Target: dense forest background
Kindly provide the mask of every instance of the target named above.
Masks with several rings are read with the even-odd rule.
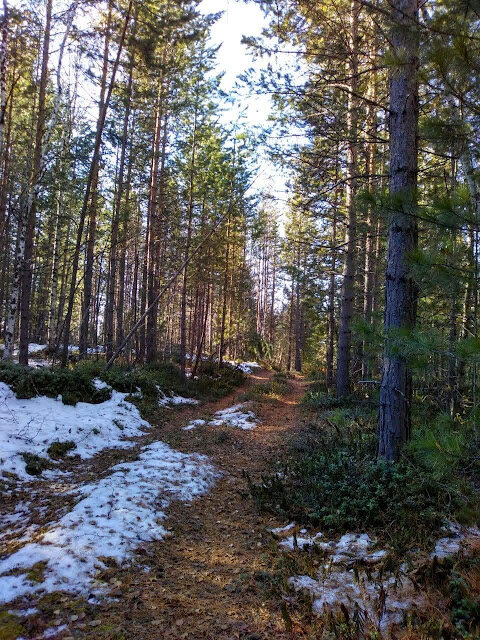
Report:
[[[184,373],[206,353],[220,361],[255,356],[279,368],[310,372],[341,397],[356,393],[380,396],[380,424],[395,431],[398,443],[383,454],[394,458],[409,432],[413,396],[428,398],[451,417],[477,406],[478,218],[480,203],[478,179],[478,5],[472,0],[423,4],[405,0],[389,4],[357,0],[324,2],[260,2],[270,24],[262,38],[244,40],[263,64],[246,72],[242,80],[255,92],[272,94],[274,129],[259,135],[240,117],[229,124],[209,33],[218,15],[203,15],[196,0],[129,2],[54,1],[4,4],[0,53],[0,234],[2,245],[0,272],[0,316],[6,361],[19,343],[19,363],[28,364],[28,342],[47,344],[50,354],[66,366],[74,344],[80,359],[101,351],[109,360],[118,349],[122,358],[139,363],[176,357]],[[273,161],[289,172],[289,198],[285,207],[275,194],[255,187],[259,145],[268,146]]]
[[[0,56],[0,605],[0,638],[74,637],[125,638],[308,638],[347,640],[473,640],[480,637],[479,277],[480,223],[480,0],[248,0],[234,5],[263,18],[237,45],[252,61],[227,91],[224,74],[233,76],[213,35],[225,16],[207,12],[205,0],[1,0]]]

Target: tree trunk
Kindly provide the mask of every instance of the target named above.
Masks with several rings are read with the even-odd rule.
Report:
[[[358,117],[358,100],[356,96],[358,89],[358,19],[360,7],[360,0],[351,0],[350,10],[349,59],[350,90],[348,97],[347,122],[348,138],[346,192],[347,220],[345,242],[345,251],[339,332],[337,367],[337,396],[342,397],[348,396],[351,392],[351,345],[352,331],[351,326],[353,313],[355,292],[356,246],[357,227],[355,198],[357,187],[357,179],[358,133],[357,129]]]
[[[385,324],[386,338],[381,386],[378,431],[378,455],[390,461],[398,460],[403,446],[410,437],[411,428],[412,375],[402,354],[392,353],[392,332],[401,329],[413,329],[416,321],[417,297],[417,286],[410,272],[408,261],[409,254],[417,247],[418,232],[415,214],[417,202],[418,146],[418,49],[417,21],[418,17],[417,0],[392,0],[395,22],[392,29],[392,44],[394,56],[400,61],[391,72],[390,97],[390,158],[389,189],[391,201],[391,212],[389,218],[386,281],[386,297]]]
[[[188,262],[191,240],[194,203],[194,192],[195,172],[197,133],[197,106],[196,104],[194,114],[193,135],[190,165],[189,188],[188,216],[187,229],[187,235],[185,247],[185,261]],[[187,334],[186,317],[187,295],[188,269],[186,265],[183,276],[181,299],[181,319],[180,323],[181,335],[181,346],[180,355],[181,375],[185,379],[186,371],[186,352]]]
[[[328,303],[328,344],[326,358],[326,384],[328,390],[332,389],[334,384],[334,353],[336,328],[335,309],[336,279],[337,251],[337,219],[339,196],[338,187],[335,192],[333,211],[332,228],[332,239]],[[337,144],[336,162],[335,171],[335,184],[338,184],[339,163],[338,148]]]
[[[52,13],[52,0],[47,0],[46,7],[46,20],[44,34],[40,80],[39,87],[38,110],[34,153],[31,182],[27,199],[25,218],[24,250],[21,281],[20,313],[19,362],[24,365],[28,365],[28,351],[31,291],[32,281],[32,267],[36,210],[36,187],[41,177],[42,161],[42,147],[45,124],[45,108],[48,77],[48,67]]]
[[[89,211],[88,234],[86,250],[84,282],[79,341],[79,351],[81,359],[87,355],[89,338],[90,316],[90,311],[92,300],[92,289],[95,245],[97,223],[98,189],[100,154],[98,155],[94,169],[91,191],[91,199]],[[102,73],[100,84],[99,110],[97,122],[97,132],[100,125],[102,127],[101,122],[105,99],[108,72],[109,54],[111,34],[112,13],[113,1],[109,0],[105,36],[103,56]]]
[[[64,324],[64,341],[62,355],[62,365],[65,367],[68,361],[68,348],[69,344],[71,323],[74,303],[77,286],[77,275],[84,228],[87,211],[96,170],[99,161],[103,130],[107,113],[124,44],[129,23],[133,0],[130,0],[128,6],[123,28],[118,47],[117,54],[112,71],[109,87],[97,125],[96,137],[94,146],[94,150],[90,166],[82,207],[80,214],[74,253],[73,258],[71,279],[67,311]]]

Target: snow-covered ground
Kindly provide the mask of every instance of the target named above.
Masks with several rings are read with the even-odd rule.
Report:
[[[252,374],[254,369],[259,368],[261,368],[259,364],[255,362],[242,362],[238,363],[234,361],[225,361],[229,364],[242,370],[245,374],[249,375]]]
[[[404,614],[428,606],[425,598],[416,588],[413,580],[409,577],[406,565],[402,566],[398,575],[388,575],[383,573],[379,565],[388,555],[387,549],[378,549],[368,534],[345,534],[337,541],[324,541],[322,533],[308,535],[306,530],[299,530],[299,534],[289,535],[295,527],[295,523],[269,530],[282,538],[278,545],[285,550],[304,549],[313,544],[325,554],[325,561],[315,576],[303,575],[292,576],[288,582],[296,591],[307,591],[312,598],[312,609],[315,614],[322,614],[327,609],[336,609],[342,605],[353,615],[358,606],[366,615],[369,623],[384,632],[396,624],[402,623]],[[446,529],[451,535],[438,541],[432,556],[444,557],[458,552],[468,536],[480,536],[480,531],[476,529],[463,530],[452,522]],[[368,572],[357,568],[369,566]],[[383,607],[377,606],[384,597]],[[357,569],[352,567],[356,563]]]
[[[80,594],[101,591],[103,584],[94,580],[98,569],[105,566],[100,557],[111,557],[121,564],[140,544],[164,538],[168,533],[162,524],[165,518],[164,510],[174,500],[189,501],[207,491],[219,475],[204,456],[182,454],[159,441],[143,448],[137,461],[114,466],[110,475],[95,482],[78,487],[75,492],[80,498],[73,508],[56,522],[49,524],[44,532],[33,541],[27,541],[19,550],[0,561],[0,602],[10,602],[16,598],[42,590],[51,591],[62,590]],[[45,563],[42,581],[29,580],[28,570],[39,561]],[[4,575],[14,570],[16,575]]]
[[[41,396],[30,399],[17,399],[14,392],[4,383],[0,383],[0,471],[14,472],[20,479],[32,479],[25,471],[25,462],[22,456],[25,452],[44,457],[48,457],[47,450],[53,442],[73,442],[76,446],[70,453],[87,459],[106,448],[128,448],[135,445],[131,438],[139,436],[150,427],[149,423],[142,419],[136,407],[125,400],[127,394],[113,391],[110,399],[100,404],[79,403],[74,407],[63,404],[60,398],[54,399]]]
[[[199,404],[199,401],[192,398],[187,398],[177,395],[173,393],[170,396],[165,394],[159,387],[157,387],[159,396],[158,403],[159,406],[164,407],[183,405],[195,405]]]
[[[173,500],[189,501],[206,492],[219,475],[205,456],[184,454],[159,441],[142,448],[136,460],[115,465],[98,479],[81,484],[73,473],[61,473],[55,469],[43,472],[41,485],[31,485],[31,498],[15,504],[14,511],[0,513],[0,538],[9,554],[0,559],[0,603],[41,591],[63,590],[75,593],[88,593],[101,591],[104,585],[94,578],[103,565],[101,558],[112,557],[119,563],[126,561],[136,547],[146,542],[163,539],[168,533],[164,526],[165,510]],[[100,404],[78,403],[75,407],[64,405],[60,398],[37,397],[30,399],[18,399],[7,384],[0,383],[0,472],[13,472],[21,483],[33,479],[26,472],[22,453],[27,452],[48,459],[48,448],[54,442],[73,442],[77,446],[70,452],[87,459],[106,448],[130,448],[136,445],[136,438],[150,429],[151,425],[141,417],[137,408],[126,400],[126,394],[112,390],[112,398]],[[197,402],[174,395],[166,398],[169,405],[192,404]],[[42,562],[41,579],[32,580],[28,570]],[[58,506],[51,507],[53,496],[64,496]],[[93,384],[100,389],[108,385],[96,379]],[[47,514],[50,521],[39,523]],[[12,553],[12,543],[17,551]]]
[[[185,427],[183,427],[183,430],[189,431],[206,424],[217,427],[220,426],[225,426],[247,430],[253,429],[258,425],[258,420],[252,411],[244,409],[245,403],[241,404],[238,404],[226,409],[217,412],[214,416],[214,418],[207,423],[205,420],[195,420]]]

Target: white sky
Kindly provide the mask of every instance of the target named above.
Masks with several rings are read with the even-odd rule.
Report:
[[[230,92],[234,89],[238,76],[250,68],[259,69],[264,65],[262,60],[254,60],[248,48],[241,42],[243,36],[260,36],[268,21],[258,5],[240,0],[203,0],[199,9],[205,13],[225,12],[213,27],[211,37],[213,45],[221,45],[217,55],[218,65],[217,73],[224,72],[225,74],[222,80],[222,89],[226,92]],[[271,96],[254,94],[246,87],[240,87],[237,103],[225,115],[226,121],[234,121],[242,111],[248,126],[265,126],[271,111]],[[260,171],[255,183],[257,189],[269,192],[279,198],[279,208],[283,209],[282,202],[285,198],[285,175],[271,163],[265,153],[260,150]]]
[[[218,57],[219,64],[226,73],[223,83],[223,89],[228,91],[235,83],[236,76],[246,70],[253,63],[246,47],[240,43],[243,35],[254,36],[260,35],[266,21],[263,13],[257,5],[252,3],[247,4],[241,0],[203,0],[200,9],[205,13],[216,13],[221,11],[225,13],[212,29],[212,40],[214,44],[222,44]]]

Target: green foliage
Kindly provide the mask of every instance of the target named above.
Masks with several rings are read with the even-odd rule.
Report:
[[[465,579],[456,572],[453,572],[449,583],[449,587],[451,598],[451,620],[453,625],[462,633],[463,637],[468,637],[473,638],[476,636],[470,634],[476,632],[480,632],[480,602],[478,598],[474,598]],[[473,561],[478,564],[478,558]]]
[[[440,529],[446,516],[462,503],[453,491],[449,504],[445,500],[445,485],[437,480],[434,475],[406,460],[396,464],[376,459],[374,435],[361,429],[341,433],[320,435],[311,450],[291,458],[281,472],[266,474],[258,484],[250,482],[250,491],[258,506],[288,519],[339,534],[349,531],[370,531],[382,538],[388,535],[390,543],[398,549],[406,549],[419,544],[428,544]],[[334,419],[343,427],[346,422],[345,414],[338,413]]]
[[[206,399],[212,399],[224,397],[230,393],[236,388],[245,383],[246,377],[242,370],[227,363],[224,363],[221,368],[216,364],[210,361],[203,361],[200,367],[198,380],[193,381],[197,395]]]
[[[55,398],[61,395],[64,404],[73,405],[80,401],[98,404],[110,398],[110,391],[106,389],[97,390],[92,383],[92,378],[87,372],[80,368],[70,369],[51,369],[41,368],[35,369],[11,363],[0,362],[0,380],[12,387],[18,398],[27,399],[40,395]]]
[[[23,635],[24,629],[20,622],[19,618],[15,615],[11,614],[6,610],[0,610],[0,640],[15,640],[19,637]]]
[[[47,452],[49,456],[53,459],[57,460],[65,457],[68,452],[76,448],[75,442],[71,441],[65,441],[63,442],[59,441],[55,441],[48,447]]]
[[[25,468],[26,472],[30,475],[37,476],[41,474],[44,470],[54,468],[51,462],[45,458],[39,456],[28,452],[23,452],[22,456],[26,464]]]
[[[446,344],[444,338],[431,329],[429,330],[400,328],[400,329],[395,328],[388,332],[386,345],[389,354],[396,357],[399,357],[406,361],[411,369],[424,369],[429,363],[431,359],[432,353],[446,353]]]
[[[456,353],[459,358],[464,359],[477,359],[480,355],[480,338],[475,336],[463,339],[457,342],[456,347]]]
[[[414,430],[412,439],[408,446],[409,453],[441,481],[451,482],[457,478],[470,478],[475,481],[480,477],[480,461],[478,457],[479,439],[475,431],[476,415],[473,411],[461,417],[457,415],[453,418],[445,413],[439,413],[434,419],[423,425],[419,424]]]
[[[347,398],[339,398],[325,392],[323,383],[319,383],[311,386],[302,399],[303,404],[313,409],[324,410],[347,406],[351,406],[353,402],[353,399]]]
[[[269,362],[273,361],[274,353],[273,345],[264,338],[255,332],[250,335],[248,341],[248,354],[256,360]]]
[[[277,372],[272,377],[272,379],[265,383],[254,385],[247,394],[248,397],[252,399],[266,397],[273,398],[277,398],[288,393],[290,386],[288,379],[287,374],[282,372]]]

